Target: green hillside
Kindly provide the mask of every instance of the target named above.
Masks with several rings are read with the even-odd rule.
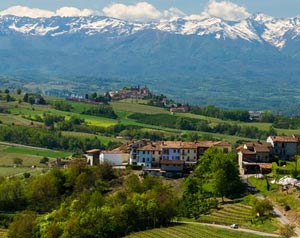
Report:
[[[63,117],[66,122],[72,118],[78,118],[84,121],[85,126],[66,130],[57,127],[61,132],[65,136],[77,138],[87,138],[94,139],[95,135],[99,141],[105,145],[111,142],[124,142],[124,140],[116,139],[117,136],[132,137],[132,133],[128,133],[128,129],[132,131],[132,127],[135,127],[142,136],[144,133],[159,134],[165,139],[175,138],[184,140],[189,138],[191,134],[195,137],[206,139],[226,140],[234,144],[238,141],[243,140],[255,140],[259,139],[264,140],[269,134],[272,123],[248,122],[243,122],[227,120],[188,113],[176,113],[172,115],[167,109],[147,105],[148,100],[135,100],[131,99],[113,102],[110,104],[115,113],[118,118],[110,118],[99,115],[89,115],[84,113],[87,111],[96,107],[94,105],[72,101],[68,101],[62,98],[46,97],[48,105],[31,105],[22,101],[23,95],[9,94],[16,100],[11,102],[6,102],[4,99],[7,94],[1,93],[0,107],[5,108],[6,113],[0,113],[0,119],[2,126],[20,126],[40,128],[46,128],[42,120],[48,115],[53,115]],[[299,134],[300,130],[276,129],[278,134]],[[69,106],[70,110],[64,111],[55,107],[56,104],[61,104]],[[113,128],[118,125],[124,126],[123,130],[115,131]],[[186,121],[194,126],[191,127],[183,127]]]

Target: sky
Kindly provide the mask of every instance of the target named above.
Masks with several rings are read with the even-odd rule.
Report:
[[[300,14],[300,0],[212,0],[145,0],[143,1],[131,0],[45,0],[0,0],[0,15],[5,15],[9,14],[16,15],[22,15],[35,17],[58,15],[65,16],[85,16],[93,14],[98,15],[105,15],[122,19],[129,20],[147,21],[152,20],[159,20],[163,18],[168,18],[182,16],[198,15],[204,12],[214,16],[222,17],[228,20],[236,20],[247,17],[252,13],[263,13],[277,18],[299,16]]]

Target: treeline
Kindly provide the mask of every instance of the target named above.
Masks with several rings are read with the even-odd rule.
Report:
[[[298,117],[291,117],[277,116],[275,120],[274,121],[273,126],[277,128],[286,129],[299,129],[300,127],[300,118]]]
[[[95,148],[105,149],[105,146],[101,143],[97,137],[93,138],[85,138],[71,137],[63,136],[60,132],[53,130],[49,130],[45,129],[28,127],[18,126],[0,126],[0,141],[4,141],[14,143],[38,147],[49,148],[47,149],[65,150],[80,153],[90,149]]]
[[[195,106],[191,107],[190,112],[196,114],[211,117],[218,118],[224,120],[232,120],[236,121],[249,122],[250,120],[250,115],[248,111],[244,110],[237,110],[221,109],[211,105],[209,106],[202,107],[198,106]]]
[[[50,238],[61,237],[70,238],[79,237],[100,238],[121,237],[132,232],[157,227],[166,226],[177,213],[178,198],[172,189],[164,184],[160,178],[150,176],[141,181],[136,175],[122,176],[109,165],[105,164],[94,167],[89,167],[82,161],[78,160],[72,162],[68,168],[64,170],[55,169],[45,174],[27,179],[23,178],[4,179],[0,181],[0,206],[6,211],[27,210],[16,215],[9,227],[8,238],[19,238],[23,237],[38,238],[46,237]],[[18,202],[16,207],[13,205]]]
[[[82,112],[82,114],[97,116],[105,117],[113,119],[116,119],[117,117],[117,116],[112,107],[108,105],[100,105],[98,106],[94,106],[87,109]]]
[[[96,106],[95,105],[91,105],[91,106],[87,108],[82,110],[80,113],[81,114],[96,116],[104,117],[113,119],[117,119],[117,116],[113,109],[110,105],[106,104],[100,104]],[[68,101],[54,101],[52,104],[53,108],[54,108],[57,110],[69,112],[73,111],[74,107],[69,103],[66,102]]]
[[[213,126],[206,120],[191,118],[175,116],[167,114],[156,114],[152,115],[136,113],[129,116],[129,118],[133,119],[140,123],[149,124],[157,126],[161,126],[171,128],[185,130],[200,131],[213,133],[217,133],[231,135],[256,139],[264,139],[270,135],[277,135],[276,131],[272,127],[267,131],[260,130],[253,126],[240,126],[236,124],[226,123],[219,123]]]

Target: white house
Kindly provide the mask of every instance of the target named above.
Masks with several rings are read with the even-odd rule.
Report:
[[[100,164],[106,162],[110,163],[113,166],[123,166],[128,164],[129,162],[129,157],[130,157],[129,153],[125,153],[122,151],[117,150],[114,150],[110,151],[102,151],[100,154]]]

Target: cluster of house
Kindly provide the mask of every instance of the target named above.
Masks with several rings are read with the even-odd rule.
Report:
[[[200,141],[194,142],[172,141],[167,141],[153,142],[149,140],[139,140],[124,144],[119,148],[109,151],[102,151],[98,149],[89,150],[86,153],[87,162],[91,165],[95,165],[106,162],[110,163],[114,166],[123,167],[127,165],[135,165],[142,166],[145,173],[156,174],[171,174],[181,176],[185,173],[190,171],[208,148],[215,147],[225,152],[230,152],[232,148],[230,143],[225,141]],[[300,154],[300,136],[294,135],[289,136],[269,136],[266,142],[259,141],[253,142],[248,142],[241,145],[236,148],[238,157],[239,168],[241,174],[269,173],[272,169],[272,162],[278,160],[293,160],[295,156]]]
[[[135,164],[143,167],[144,172],[152,174],[161,174],[181,176],[184,172],[190,171],[193,166],[208,148],[215,147],[225,152],[230,152],[232,148],[230,142],[220,141],[205,141],[193,142],[171,141],[152,142],[148,140],[138,140],[124,145],[112,151],[101,151],[97,149],[90,150],[86,152],[87,161],[90,165],[94,165],[105,162],[111,163],[114,166],[124,166],[129,164],[133,165]]]
[[[256,141],[258,142],[251,142],[245,143],[236,148],[238,155],[239,166],[241,174],[266,173],[270,172],[272,169],[272,162],[279,159],[282,160],[293,160],[296,155],[299,155],[300,149],[300,136],[296,135],[292,135],[290,136],[269,136],[266,142]]]
[[[114,91],[110,91],[108,92],[112,100],[131,99],[144,99],[149,97],[151,93],[150,92],[149,88],[145,86],[145,87],[136,86],[136,87],[125,88],[121,90]]]

